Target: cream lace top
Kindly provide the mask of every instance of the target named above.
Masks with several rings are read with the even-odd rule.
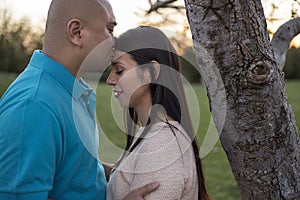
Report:
[[[121,200],[131,191],[153,181],[157,181],[160,183],[160,187],[155,191],[143,198],[147,200],[154,199],[152,200],[185,199],[192,200],[198,198],[198,185],[196,168],[193,150],[190,139],[178,122],[172,121],[170,123],[177,128],[172,127],[174,134],[170,127],[164,122],[159,122],[153,125],[141,143],[135,148],[133,152],[128,155],[126,155],[121,163],[111,176],[108,184],[107,193],[107,200]],[[142,126],[137,133],[137,137],[141,134],[144,129]]]

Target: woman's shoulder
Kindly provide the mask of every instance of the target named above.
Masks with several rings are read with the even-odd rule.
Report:
[[[150,139],[156,139],[154,138],[161,139],[165,139],[168,141],[170,140],[168,139],[179,138],[183,137],[187,139],[188,137],[188,135],[184,129],[179,122],[175,121],[169,121],[167,122],[160,122],[156,123],[151,127],[149,132],[147,133],[145,138]]]
[[[159,170],[171,165],[177,166],[178,168],[182,169],[182,156],[187,153],[192,155],[192,146],[190,141],[187,135],[183,129],[178,122],[172,122],[168,123],[162,123],[164,122],[155,123],[146,134],[146,135],[138,146],[128,156],[122,164],[122,170],[127,169],[133,169],[137,170],[142,173]],[[138,136],[145,130],[143,128],[139,130]]]
[[[192,154],[192,146],[188,136],[179,123],[174,121],[167,123],[163,122],[155,123],[146,134],[146,135],[140,144],[135,148],[133,153],[128,156],[127,160],[134,163],[135,169],[137,169],[141,172],[157,171],[171,165],[178,169],[182,169],[183,163],[183,155]]]
[[[163,150],[171,148],[175,150],[179,147],[182,149],[183,147],[191,145],[191,142],[187,134],[179,122],[175,121],[171,121],[167,122],[159,122],[152,125],[150,129],[145,135],[138,150],[140,152],[160,152],[157,150]]]
[[[150,138],[154,136],[167,137],[174,136],[179,133],[178,132],[182,134],[186,134],[185,130],[184,129],[179,122],[175,121],[166,121],[168,122],[161,121],[163,122],[159,122],[152,124],[152,125],[150,129],[147,134],[148,137],[145,138]]]

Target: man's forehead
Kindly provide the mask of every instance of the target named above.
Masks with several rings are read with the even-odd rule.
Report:
[[[105,10],[107,15],[108,20],[108,24],[111,26],[115,26],[117,25],[115,15],[114,15],[112,7],[109,1],[105,0],[99,0],[97,1],[101,2],[101,4]]]
[[[106,1],[105,5],[106,5],[107,14],[108,14],[109,21],[116,23],[116,19],[114,14],[113,11],[111,4],[107,1]]]

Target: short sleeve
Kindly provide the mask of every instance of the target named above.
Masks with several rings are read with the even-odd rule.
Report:
[[[57,162],[59,162],[62,150],[62,140],[60,124],[54,112],[48,106],[43,103],[34,101],[25,101],[12,106],[1,112],[0,117],[0,178],[0,199],[46,199],[52,187]]]

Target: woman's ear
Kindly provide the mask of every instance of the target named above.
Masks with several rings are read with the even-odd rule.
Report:
[[[72,19],[68,21],[67,26],[67,36],[69,40],[73,45],[77,46],[82,47],[83,40],[82,39],[82,28],[81,23],[79,19]]]
[[[154,60],[150,62],[153,64],[154,75],[154,77],[155,75],[154,80],[157,80],[160,73],[160,64],[156,61]]]

